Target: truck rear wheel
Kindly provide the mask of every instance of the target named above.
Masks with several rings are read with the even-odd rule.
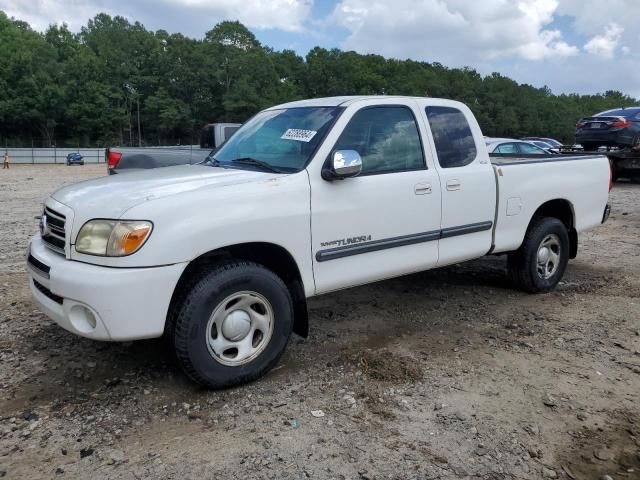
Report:
[[[293,325],[293,304],[290,293],[282,280],[271,271],[255,263],[239,261],[221,264],[201,275],[188,285],[180,303],[175,310],[170,333],[177,362],[188,377],[199,384],[211,388],[223,388],[257,379],[273,368],[283,353],[290,337]]]
[[[555,218],[544,217],[533,220],[526,234],[522,245],[519,250],[509,255],[508,260],[508,270],[511,281],[519,288],[531,293],[542,293],[552,291],[561,279],[567,267],[570,252],[568,231],[564,223]]]

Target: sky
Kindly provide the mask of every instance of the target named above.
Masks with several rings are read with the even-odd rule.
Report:
[[[71,30],[78,31],[91,17],[100,12],[123,16],[132,21],[139,21],[152,30],[162,29],[199,38],[221,20],[238,20],[250,28],[262,43],[278,50],[292,49],[303,56],[315,46],[378,54],[388,57],[437,62],[449,67],[471,67],[484,75],[497,72],[536,87],[549,86],[554,93],[597,93],[617,89],[640,99],[640,0],[0,0],[0,9],[10,16],[29,22],[34,29],[45,30],[49,24],[66,22]]]

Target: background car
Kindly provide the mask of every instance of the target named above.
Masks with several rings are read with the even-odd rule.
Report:
[[[541,148],[547,152],[548,153],[560,153],[559,148],[555,147],[549,143],[539,140],[529,140],[528,143],[530,143]]]
[[[557,148],[563,146],[563,143],[555,139],[548,137],[525,137],[520,140],[531,142],[536,141],[541,141],[551,145],[552,147],[556,147]]]
[[[497,138],[485,138],[485,142],[489,153],[510,154],[544,155],[548,155],[548,152],[541,148],[528,142],[513,139]]]
[[[66,164],[67,166],[74,165],[84,165],[84,162],[83,157],[80,153],[76,152],[73,152],[68,154],[66,160]]]
[[[605,111],[590,117],[581,118],[576,125],[576,142],[582,145],[586,151],[596,151],[600,146],[610,147],[627,148],[636,146],[640,146],[640,106]]]
[[[555,139],[547,137],[527,137],[520,139],[533,144],[545,150],[549,153],[560,153],[563,146],[563,143]]]

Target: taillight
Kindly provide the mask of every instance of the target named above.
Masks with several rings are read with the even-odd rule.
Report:
[[[108,154],[107,159],[108,169],[111,169],[116,168],[122,156],[122,153],[109,151]]]
[[[610,124],[611,127],[622,128],[624,128],[630,125],[631,125],[632,122],[628,120],[624,119],[626,120],[617,121]]]
[[[580,121],[576,124],[576,128],[580,128],[584,127],[585,124],[582,120]]]

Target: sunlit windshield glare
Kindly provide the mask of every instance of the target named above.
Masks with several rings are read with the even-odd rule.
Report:
[[[330,128],[339,111],[338,107],[304,107],[263,111],[256,115],[239,129],[214,155],[215,159],[223,164],[230,164],[235,160],[249,158],[264,162],[282,171],[298,171],[305,167],[311,156]]]

